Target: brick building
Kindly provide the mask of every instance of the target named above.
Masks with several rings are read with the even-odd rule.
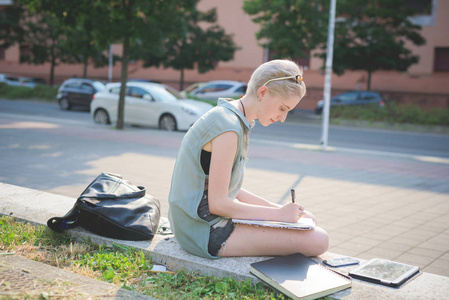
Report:
[[[378,71],[372,74],[372,90],[380,92],[386,97],[400,103],[414,103],[423,108],[449,108],[449,17],[449,1],[441,0],[428,0],[423,2],[429,3],[431,9],[418,16],[414,17],[414,22],[422,26],[422,34],[426,40],[426,45],[418,47],[409,46],[413,53],[420,56],[419,63],[411,66],[407,72],[401,73],[390,71]],[[205,10],[216,7],[218,16],[218,22],[227,32],[234,35],[234,41],[241,49],[237,51],[233,60],[229,62],[221,62],[214,71],[201,74],[194,70],[185,70],[185,84],[201,81],[224,79],[248,81],[251,73],[255,68],[266,60],[266,51],[258,43],[255,36],[259,26],[251,21],[251,17],[242,11],[243,0],[224,1],[216,0],[202,0],[199,4],[199,10]],[[20,76],[42,77],[48,80],[50,69],[50,64],[36,65],[20,64],[19,59],[22,51],[27,51],[23,45],[16,45],[7,49],[0,49],[0,72]],[[324,74],[319,70],[323,62],[318,58],[312,58],[306,62],[305,81],[308,87],[308,94],[301,103],[300,107],[306,109],[313,109],[317,101],[322,98],[322,89],[324,82]],[[180,73],[176,70],[160,68],[143,68],[142,63],[138,61],[132,61],[129,66],[129,78],[142,78],[156,80],[178,88],[179,84]],[[356,88],[366,89],[365,72],[361,71],[347,71],[343,76],[332,76],[332,94],[336,94]],[[55,82],[59,83],[66,79],[75,75],[81,78],[84,68],[80,65],[59,64],[55,70]],[[87,70],[88,77],[108,80],[108,67],[95,69],[91,66]],[[120,65],[116,64],[113,68],[113,81],[119,80],[120,74]],[[121,45],[113,45],[113,52],[120,55]],[[0,0],[0,6],[9,5],[12,1]]]

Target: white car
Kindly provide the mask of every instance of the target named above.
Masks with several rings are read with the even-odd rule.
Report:
[[[211,81],[206,83],[199,88],[191,92],[191,96],[192,95],[201,99],[216,101],[220,98],[233,98],[237,99],[242,97],[246,92],[247,88],[247,84],[242,82],[226,80],[218,80],[216,81]]]
[[[124,119],[125,124],[155,127],[165,130],[188,130],[198,118],[211,109],[213,105],[199,101],[181,98],[176,90],[168,86],[156,83],[128,82],[127,85],[125,98]],[[95,94],[91,103],[91,112],[94,122],[98,124],[108,124],[117,122],[119,96],[121,83],[111,83],[106,85],[106,88]]]
[[[0,83],[4,83],[8,85],[15,86],[21,86],[19,78],[17,77],[6,74],[0,74]]]

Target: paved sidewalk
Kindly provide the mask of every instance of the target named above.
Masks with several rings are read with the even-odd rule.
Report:
[[[271,200],[283,194],[277,201],[282,204],[289,200],[288,190],[296,188],[298,201],[315,214],[321,227],[327,230],[330,236],[330,252],[354,256],[367,259],[379,257],[418,265],[426,272],[449,276],[449,182],[449,161],[444,159],[427,162],[425,157],[399,156],[377,153],[335,151],[331,152],[305,151],[280,146],[276,149],[262,145],[251,148],[252,156],[248,163],[245,187],[251,190],[257,190]],[[279,157],[276,161],[271,159],[273,151]]]

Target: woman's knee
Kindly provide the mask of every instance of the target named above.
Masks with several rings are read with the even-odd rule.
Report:
[[[308,256],[318,256],[324,253],[328,250],[329,244],[329,239],[328,235],[326,231],[316,226],[315,230],[311,231],[306,241],[305,240],[306,245],[302,244],[297,246],[301,249],[303,249],[302,253]],[[304,241],[301,242],[304,243]]]
[[[329,246],[329,238],[327,233],[324,229],[320,228],[316,228],[316,252],[314,256],[316,256],[320,255],[324,253],[328,250]]]

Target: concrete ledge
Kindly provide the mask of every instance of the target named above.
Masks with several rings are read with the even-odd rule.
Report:
[[[250,263],[268,259],[264,257],[252,257],[224,258],[215,260],[205,259],[189,254],[181,248],[172,235],[158,235],[151,241],[131,241],[115,240],[95,235],[88,232],[81,228],[67,231],[70,235],[82,239],[90,238],[94,242],[100,244],[113,242],[119,244],[137,248],[149,253],[154,263],[163,264],[173,270],[185,268],[190,271],[197,271],[203,274],[213,275],[221,277],[233,277],[239,280],[249,279],[255,283],[259,280],[250,274]],[[45,225],[48,219],[55,216],[63,216],[72,208],[76,199],[2,183],[0,183],[0,214],[9,215],[35,223]],[[332,297],[338,299],[445,299],[449,293],[449,278],[443,276],[427,273],[422,273],[399,289],[385,287],[357,280],[353,280],[352,288],[333,294]],[[315,259],[319,261],[340,256],[329,252]],[[345,273],[352,268],[340,268],[337,270]]]

